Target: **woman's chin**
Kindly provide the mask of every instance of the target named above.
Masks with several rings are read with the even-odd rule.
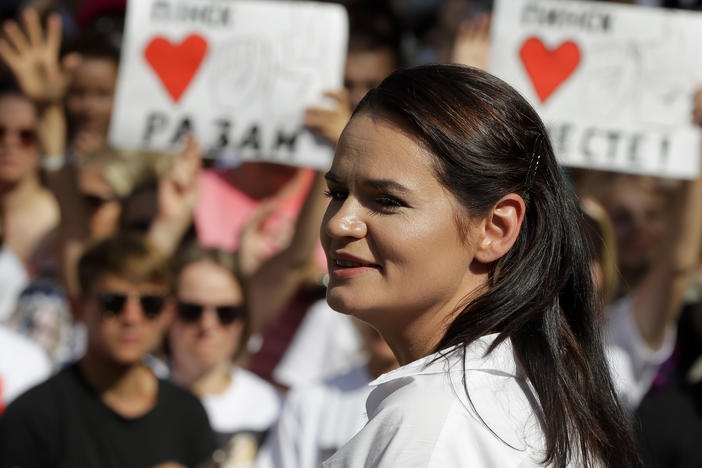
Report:
[[[359,305],[357,295],[345,294],[335,288],[328,289],[326,298],[329,305],[335,311],[343,314],[355,316],[362,319],[364,308]]]

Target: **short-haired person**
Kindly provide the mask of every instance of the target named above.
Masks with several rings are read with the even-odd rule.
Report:
[[[532,107],[510,86],[483,71],[463,66],[436,65],[396,71],[363,99],[343,133],[327,178],[331,200],[320,231],[331,275],[326,299],[334,309],[360,318],[375,327],[388,343],[402,366],[376,379],[366,405],[369,420],[362,430],[324,463],[323,467],[462,467],[471,466],[640,467],[626,418],[615,395],[606,364],[586,242],[580,233],[578,207],[561,177],[545,127]]]
[[[123,235],[102,241],[85,252],[78,265],[83,298],[81,314],[87,330],[87,349],[83,358],[45,382],[25,393],[8,406],[0,422],[0,467],[37,467],[60,466],[83,467],[150,467],[166,463],[195,466],[207,459],[215,448],[215,440],[202,405],[194,395],[158,378],[142,362],[145,356],[158,345],[173,313],[168,297],[168,265],[159,252],[137,237]]]

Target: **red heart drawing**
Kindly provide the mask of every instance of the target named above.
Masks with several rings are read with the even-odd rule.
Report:
[[[577,44],[571,41],[566,41],[553,50],[548,50],[538,37],[530,37],[525,41],[520,50],[520,56],[523,63],[541,102],[545,102],[554,91],[574,72],[581,60],[580,50]]]
[[[199,35],[191,34],[176,46],[163,37],[155,37],[148,44],[144,52],[145,58],[156,73],[174,101],[178,102],[184,92],[188,87],[201,64],[206,54],[208,46],[207,41]]]

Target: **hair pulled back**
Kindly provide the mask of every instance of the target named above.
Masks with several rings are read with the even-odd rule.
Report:
[[[429,65],[394,72],[364,98],[355,111],[386,118],[408,130],[434,154],[437,178],[462,204],[471,218],[483,216],[506,194],[517,193],[526,201],[526,212],[518,238],[508,253],[492,265],[486,289],[466,305],[449,327],[437,349],[444,349],[453,345],[465,346],[488,333],[500,333],[491,350],[506,339],[511,339],[516,357],[538,396],[546,449],[544,464],[563,467],[570,463],[587,466],[627,467],[640,465],[625,417],[614,392],[604,355],[601,331],[601,318],[590,273],[590,256],[586,242],[580,232],[581,216],[574,197],[566,188],[544,125],[534,109],[510,86],[486,72],[457,65]]]

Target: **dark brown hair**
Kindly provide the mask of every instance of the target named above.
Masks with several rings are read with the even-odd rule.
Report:
[[[492,264],[487,289],[467,304],[450,325],[437,350],[456,345],[463,348],[480,337],[492,333],[500,333],[490,350],[510,338],[517,359],[536,392],[539,402],[546,449],[543,463],[561,468],[572,462],[581,466],[640,467],[627,421],[615,394],[604,355],[601,322],[590,272],[591,256],[579,228],[581,216],[574,197],[566,188],[544,125],[534,109],[513,88],[490,74],[474,68],[452,65],[430,65],[397,71],[366,95],[355,111],[387,119],[410,131],[435,157],[437,178],[461,203],[471,217],[484,216],[505,194],[516,193],[525,199],[526,211],[519,235],[509,252]]]

